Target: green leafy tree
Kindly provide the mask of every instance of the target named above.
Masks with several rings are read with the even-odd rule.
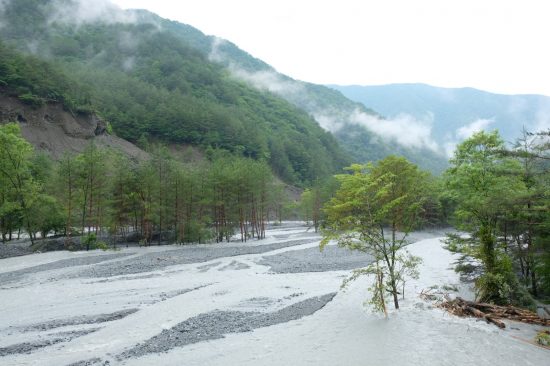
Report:
[[[4,214],[8,214],[19,211],[31,240],[34,242],[33,230],[32,213],[31,209],[39,193],[39,186],[32,177],[31,170],[31,161],[33,150],[32,146],[24,139],[21,137],[19,125],[13,123],[0,126],[0,175],[3,187],[3,197],[4,201],[2,210]]]
[[[426,199],[425,187],[428,175],[418,169],[415,165],[400,157],[390,156],[374,165],[370,164],[366,166],[352,165],[349,169],[351,174],[335,176],[341,184],[335,196],[325,207],[326,217],[325,228],[323,232],[324,238],[321,244],[321,249],[331,240],[336,240],[339,246],[367,253],[373,256],[374,264],[353,274],[352,279],[364,274],[376,273],[376,280],[373,299],[378,308],[385,307],[384,297],[387,291],[392,295],[395,308],[399,308],[398,298],[400,281],[404,280],[407,271],[400,270],[405,265],[399,251],[407,244],[406,237],[418,225],[422,218],[423,203]],[[415,259],[410,261],[412,267],[419,261]]]
[[[457,146],[454,157],[450,160],[452,167],[446,172],[447,186],[448,190],[456,204],[455,221],[458,228],[469,232],[480,241],[476,254],[482,260],[485,271],[484,275],[478,282],[478,295],[481,300],[499,302],[510,302],[515,279],[513,274],[509,257],[497,247],[497,236],[498,224],[505,215],[507,206],[527,191],[525,185],[519,177],[521,168],[517,161],[503,155],[504,144],[496,131],[492,133],[479,132]]]

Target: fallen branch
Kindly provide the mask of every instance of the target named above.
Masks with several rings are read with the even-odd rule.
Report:
[[[510,305],[506,306],[502,306],[485,303],[478,303],[465,300],[459,297],[453,299],[448,298],[443,302],[437,305],[452,314],[463,317],[471,316],[484,319],[489,323],[494,324],[500,328],[505,328],[505,323],[499,319],[507,319],[532,324],[536,324],[546,326],[550,326],[550,320],[541,318],[537,314],[525,309],[518,308]]]
[[[435,290],[431,288],[429,289],[424,289],[419,293],[419,297],[424,300],[429,301],[435,302],[439,302],[448,297],[448,293],[446,292],[435,291]]]

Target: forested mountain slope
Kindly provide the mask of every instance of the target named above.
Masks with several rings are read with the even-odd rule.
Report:
[[[306,184],[317,178],[335,172],[350,161],[331,134],[323,130],[308,114],[273,94],[261,92],[232,77],[223,66],[209,60],[205,54],[171,29],[173,24],[149,13],[138,11],[124,11],[109,7],[86,13],[86,2],[18,0],[4,3],[2,10],[2,38],[7,45],[4,50],[15,47],[34,56],[31,62],[39,62],[38,58],[47,60],[49,68],[57,70],[69,79],[53,92],[47,82],[41,82],[47,75],[33,75],[45,88],[39,90],[31,85],[16,85],[19,97],[41,100],[53,99],[66,102],[67,107],[77,112],[93,110],[110,123],[118,136],[134,142],[146,136],[170,143],[186,143],[208,148],[224,149],[241,155],[269,161],[275,173],[288,182],[296,184]],[[7,78],[11,71],[6,69],[1,78]],[[16,72],[11,74],[13,79],[19,77]]]
[[[230,42],[206,35],[191,26],[163,19],[147,11],[133,10],[124,11],[104,1],[93,6],[90,2],[71,0],[10,0],[1,7],[2,37],[7,43],[52,63],[86,87],[73,94],[85,94],[79,107],[93,109],[111,123],[117,135],[134,142],[145,136],[172,143],[185,143],[208,148],[220,148],[258,159],[267,159],[277,175],[289,183],[304,184],[337,171],[352,160],[361,162],[380,159],[390,154],[403,155],[431,171],[440,172],[446,165],[446,158],[421,138],[404,140],[400,136],[384,133],[392,123],[361,104],[348,99],[338,92],[323,86],[297,81],[278,73],[264,62],[253,57]]]
[[[178,36],[183,38],[214,61],[225,66],[232,76],[239,80],[243,80],[261,90],[265,90],[281,97],[305,111],[311,116],[325,129],[332,132],[343,148],[355,161],[362,162],[379,160],[391,154],[402,155],[426,169],[438,174],[447,167],[447,157],[427,141],[426,136],[415,134],[407,137],[402,121],[395,121],[386,118],[362,103],[347,98],[340,92],[328,87],[296,80],[279,73],[269,65],[241,50],[231,42],[214,37],[206,36],[194,28],[184,24],[162,20],[164,26]]]

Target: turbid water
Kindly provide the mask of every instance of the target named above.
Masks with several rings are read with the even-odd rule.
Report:
[[[420,279],[407,283],[406,296],[400,311],[391,311],[389,319],[371,313],[363,306],[370,280],[366,277],[354,283],[345,291],[340,290],[341,281],[355,268],[366,266],[371,260],[370,256],[330,246],[322,253],[317,249],[321,237],[295,222],[268,230],[268,239],[245,243],[137,248],[124,249],[117,252],[62,252],[39,254],[0,260],[0,365],[238,365],[494,365],[547,365],[550,352],[529,343],[535,329],[514,323],[503,331],[491,325],[471,319],[454,318],[419,298],[418,292],[432,286],[454,285],[462,296],[471,296],[469,285],[461,283],[451,267],[455,257],[441,247],[441,232],[417,233],[411,237],[410,251],[424,258]]]

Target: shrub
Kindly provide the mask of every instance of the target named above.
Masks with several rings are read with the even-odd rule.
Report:
[[[30,93],[21,94],[18,98],[24,103],[36,108],[40,107],[44,105],[44,101],[41,97],[34,95]]]
[[[107,243],[103,241],[99,241],[97,242],[96,242],[93,249],[99,249],[105,251],[109,249],[109,247]]]

